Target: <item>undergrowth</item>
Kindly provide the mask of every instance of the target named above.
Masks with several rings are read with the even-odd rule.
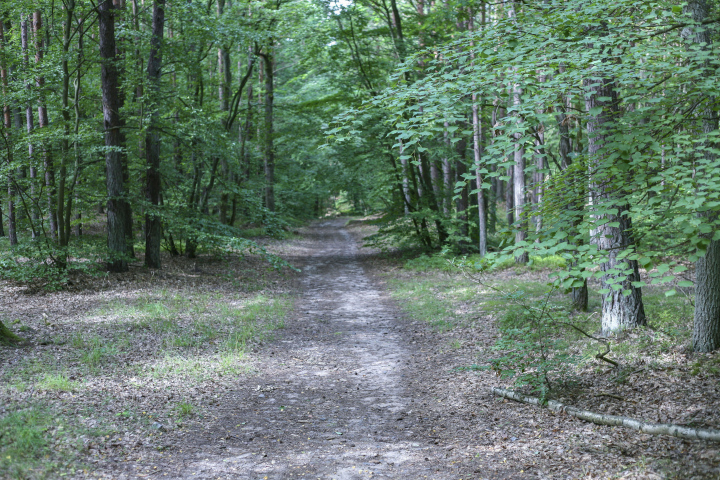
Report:
[[[517,266],[512,258],[501,259],[490,264],[472,256],[460,258],[440,254],[424,255],[405,261],[400,274],[389,276],[388,285],[404,310],[416,318],[434,325],[471,325],[474,318],[491,317],[498,334],[492,347],[482,349],[476,363],[464,368],[470,370],[491,370],[503,378],[512,379],[515,386],[545,398],[554,391],[575,383],[587,368],[609,369],[620,382],[626,366],[641,363],[661,369],[673,368],[673,356],[676,351],[689,345],[692,328],[692,307],[686,296],[665,294],[670,289],[657,286],[646,287],[642,293],[649,327],[624,332],[605,338],[600,336],[600,295],[592,285],[588,312],[573,312],[569,296],[549,285],[547,280],[532,280],[532,272],[555,271],[566,268],[564,259],[558,256],[532,257],[529,265]],[[720,365],[712,362],[697,362],[691,374],[702,375],[720,371]],[[530,273],[520,281],[514,274]],[[475,268],[478,263],[484,269],[480,275]]]

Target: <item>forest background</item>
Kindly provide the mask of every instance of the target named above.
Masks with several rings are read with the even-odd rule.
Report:
[[[717,225],[718,198],[715,30],[717,20],[713,2],[598,2],[446,2],[441,5],[391,1],[344,4],[316,2],[117,2],[13,2],[4,8],[2,27],[3,180],[3,276],[23,281],[41,278],[58,285],[71,268],[93,269],[101,259],[111,271],[125,271],[136,250],[143,251],[146,267],[161,268],[161,250],[190,257],[212,248],[252,249],[236,227],[251,224],[276,233],[290,220],[323,213],[330,197],[344,196],[356,211],[385,213],[377,242],[413,242],[426,248],[478,254],[480,271],[495,260],[488,252],[512,253],[517,263],[527,263],[532,255],[561,255],[570,266],[557,274],[556,285],[572,291],[576,310],[587,310],[587,278],[601,279],[603,333],[646,324],[638,268],[652,270],[651,283],[671,282],[696,261],[696,280],[680,279],[678,287],[696,286],[694,348],[707,352],[720,347],[720,246]],[[82,227],[104,215],[106,219],[106,240]]]
[[[574,323],[561,321],[538,299],[507,295],[529,312],[506,333],[508,341],[524,340],[521,356],[503,355],[491,364],[500,374],[519,375],[544,396],[564,357],[547,353],[541,339],[561,325],[606,345],[608,336],[648,324],[642,287],[664,285],[663,296],[691,295],[693,312],[687,349],[706,353],[720,348],[720,154],[718,143],[718,9],[714,1],[484,1],[362,0],[355,2],[298,1],[16,0],[0,7],[0,61],[2,120],[0,256],[1,275],[11,281],[48,289],[65,289],[72,275],[126,271],[139,257],[150,270],[162,269],[164,258],[219,252],[258,252],[280,269],[284,263],[249,238],[253,232],[281,236],[293,225],[337,207],[360,214],[381,213],[378,232],[367,238],[372,246],[440,253],[479,281],[503,265],[553,264],[552,291],[568,293],[570,313],[588,311],[589,281],[600,300],[599,316]],[[5,325],[0,324],[4,342],[20,341]]]
[[[3,112],[0,152],[0,277],[31,292],[68,290],[80,278],[104,278],[139,268],[155,276],[176,259],[257,254],[277,270],[289,266],[253,239],[259,236],[287,237],[296,225],[337,211],[372,216],[376,228],[365,239],[369,246],[414,256],[409,268],[462,272],[503,305],[496,348],[468,370],[490,369],[546,401],[589,360],[612,369],[617,379],[634,373],[632,354],[675,362],[680,354],[700,354],[690,371],[717,378],[717,356],[701,356],[720,348],[720,157],[718,124],[720,12],[716,1],[558,1],[294,0],[254,1],[222,0],[16,0],[0,6],[0,102]],[[394,285],[410,310],[447,286],[444,276]],[[553,270],[539,288],[492,280],[507,268]],[[22,344],[22,334],[0,316],[0,338],[4,344]],[[75,347],[113,357],[89,340],[78,339]],[[288,304],[260,299],[269,312],[286,312]],[[629,332],[641,339],[631,347],[622,344]],[[443,315],[442,294],[432,315]]]

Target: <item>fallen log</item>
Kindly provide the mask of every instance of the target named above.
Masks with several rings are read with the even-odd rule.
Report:
[[[563,412],[579,419],[600,425],[613,426],[621,426],[633,429],[651,435],[668,435],[680,438],[720,442],[720,430],[685,427],[680,425],[648,422],[627,417],[614,415],[601,414],[566,405],[557,401],[549,400],[546,405],[552,411]],[[526,396],[507,389],[492,387],[492,393],[498,396],[524,403],[543,407],[542,401],[536,397]]]

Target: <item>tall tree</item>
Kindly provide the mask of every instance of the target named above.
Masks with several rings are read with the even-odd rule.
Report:
[[[595,236],[598,247],[608,256],[600,267],[605,274],[602,278],[602,284],[605,291],[602,296],[602,331],[609,332],[645,325],[646,320],[640,287],[636,286],[640,280],[638,264],[636,260],[620,256],[626,251],[633,248],[632,227],[626,195],[622,189],[626,182],[614,177],[626,174],[624,169],[615,164],[606,144],[611,134],[609,130],[619,115],[619,103],[615,79],[607,75],[585,79],[584,84],[587,90],[585,103],[589,116],[587,124],[588,154],[590,161],[593,214],[598,221]]]
[[[696,281],[693,338],[693,349],[699,352],[709,352],[720,348],[720,241],[713,238],[714,230],[704,235],[707,245],[706,253],[696,261]],[[684,29],[682,35],[689,44],[688,48],[696,47],[702,52],[710,52],[712,45],[709,29],[701,25],[709,16],[709,3],[705,0],[690,0],[685,7],[686,12],[695,24]],[[705,139],[718,128],[717,114],[714,106],[716,98],[704,98],[698,113],[700,119],[702,135]],[[701,164],[712,164],[716,159],[716,155],[706,140]],[[711,222],[717,221],[718,214],[710,210],[699,213],[703,220]],[[708,59],[702,59],[701,64],[705,75],[712,75]]]
[[[145,146],[147,167],[146,172],[146,199],[150,205],[145,217],[145,265],[149,268],[161,268],[160,247],[162,232],[162,223],[158,210],[160,203],[161,186],[160,169],[160,153],[161,145],[159,129],[160,118],[159,107],[159,84],[161,76],[162,58],[162,42],[164,34],[165,12],[165,0],[155,0],[153,5],[152,34],[147,69],[148,82],[150,86],[151,106],[151,114],[145,138]]]
[[[265,50],[259,54],[263,58],[265,95],[264,98],[264,111],[265,115],[264,134],[264,164],[265,186],[265,206],[270,211],[275,211],[275,158],[274,135],[274,52],[273,39],[269,37]]]
[[[106,149],[105,154],[107,201],[106,209],[107,213],[108,246],[111,256],[108,262],[108,268],[114,272],[123,272],[128,270],[125,230],[127,221],[126,214],[126,201],[121,152],[125,147],[120,131],[121,126],[120,113],[119,85],[120,79],[116,60],[115,9],[112,0],[103,0],[98,5],[98,17],[100,54],[102,59],[101,74],[102,99]]]

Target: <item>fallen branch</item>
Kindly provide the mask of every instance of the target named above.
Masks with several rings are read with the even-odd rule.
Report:
[[[550,400],[547,404],[548,408],[557,412],[562,412],[580,419],[600,425],[615,426],[624,426],[650,435],[667,435],[687,439],[695,439],[720,442],[720,430],[690,428],[672,424],[651,423],[622,416],[600,414],[566,405],[560,402]],[[501,397],[542,407],[542,401],[536,397],[526,396],[510,390],[492,387],[492,393]]]

